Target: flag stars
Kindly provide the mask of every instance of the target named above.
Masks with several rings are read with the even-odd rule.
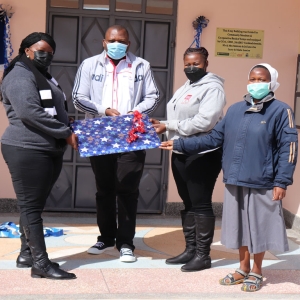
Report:
[[[80,150],[83,152],[87,152],[88,150],[89,149],[85,147]]]
[[[102,142],[107,142],[109,140],[105,137],[104,137],[102,138],[101,139]]]
[[[96,120],[95,122],[94,120],[94,124],[99,124],[97,125],[101,124],[101,121],[100,120]]]
[[[106,130],[110,130],[114,129],[110,126],[105,127]]]
[[[120,145],[116,143],[112,145],[114,149],[115,148],[119,148]]]
[[[150,144],[151,141],[147,139],[143,141],[145,145],[146,144]]]

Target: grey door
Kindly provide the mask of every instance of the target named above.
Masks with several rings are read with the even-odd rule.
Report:
[[[54,38],[57,44],[57,50],[51,69],[51,73],[62,87],[67,97],[69,111],[69,115],[77,119],[81,119],[85,116],[73,107],[71,94],[74,80],[77,69],[82,61],[86,58],[101,53],[103,49],[102,42],[106,29],[113,24],[124,25],[129,30],[131,44],[130,49],[135,55],[143,57],[150,62],[157,85],[160,91],[160,103],[158,107],[153,113],[153,117],[163,120],[166,116],[166,104],[172,93],[173,64],[177,0],[154,1],[150,0],[47,0],[47,17],[48,31]],[[95,198],[96,186],[89,160],[81,157],[69,147],[64,156],[63,169],[46,203],[46,211],[95,211]],[[138,213],[162,213],[166,198],[166,191],[168,176],[168,153],[159,149],[147,150],[145,169],[140,184],[140,191]]]

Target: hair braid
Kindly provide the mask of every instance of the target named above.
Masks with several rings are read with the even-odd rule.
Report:
[[[190,48],[186,49],[186,51],[184,53],[183,57],[184,59],[187,55],[194,54],[194,53],[202,55],[205,59],[206,61],[207,59],[209,55],[209,54],[206,48],[202,47],[199,48]]]

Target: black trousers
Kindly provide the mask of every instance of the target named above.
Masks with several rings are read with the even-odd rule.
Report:
[[[14,189],[20,209],[20,225],[23,226],[38,224],[43,222],[41,215],[48,197],[54,184],[58,178],[62,168],[63,155],[63,151],[42,151],[12,146],[1,144],[1,150],[5,161],[8,166],[11,176]]]
[[[90,157],[91,165],[95,176],[97,189],[96,198],[97,218],[97,222],[101,235],[97,240],[109,245],[114,245],[116,240],[116,246],[119,251],[123,246],[134,250],[133,239],[135,234],[137,206],[139,193],[139,185],[144,166],[146,153],[145,151],[135,151],[133,152]],[[116,221],[116,198],[118,205],[118,227]]]
[[[172,153],[171,163],[174,178],[175,180],[179,195],[183,201],[186,211],[191,211],[209,216],[213,216],[214,214],[212,208],[212,195],[216,180],[221,169],[222,150],[219,149],[214,151],[203,154],[199,154],[188,156],[181,154]]]

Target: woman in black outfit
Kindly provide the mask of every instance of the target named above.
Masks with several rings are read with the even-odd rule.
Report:
[[[20,211],[21,252],[17,259],[17,267],[31,267],[31,277],[58,279],[76,279],[75,274],[66,272],[60,269],[58,264],[50,262],[46,249],[43,230],[43,222],[41,215],[50,192],[61,171],[64,152],[68,143],[77,150],[77,138],[68,127],[68,119],[64,94],[55,80],[47,71],[52,61],[56,46],[55,42],[49,34],[34,32],[26,37],[21,43],[18,56],[12,61],[4,72],[1,91],[3,104],[8,118],[9,124],[4,133],[1,140],[1,148],[4,159],[8,166],[10,172]]]

